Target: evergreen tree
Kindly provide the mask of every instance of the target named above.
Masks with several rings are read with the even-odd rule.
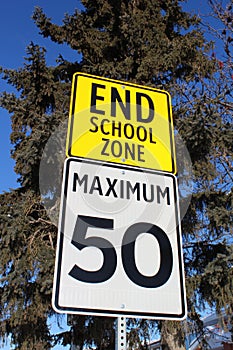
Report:
[[[73,341],[82,348],[86,344],[96,343],[97,349],[114,349],[114,319],[85,316],[72,318],[72,331],[62,332],[53,337],[50,333],[46,319],[54,313],[51,307],[51,296],[57,229],[48,216],[40,196],[39,181],[39,167],[43,151],[48,139],[57,126],[68,117],[71,81],[73,73],[79,71],[164,89],[171,93],[173,100],[173,113],[176,127],[188,147],[193,166],[194,190],[190,207],[182,223],[183,228],[187,293],[190,324],[197,321],[202,307],[207,303],[220,311],[223,306],[228,312],[232,312],[232,237],[230,231],[230,214],[232,197],[231,180],[232,134],[230,129],[232,121],[232,92],[229,88],[232,81],[226,80],[217,58],[210,53],[211,46],[205,42],[198,18],[182,11],[182,1],[174,0],[118,0],[82,0],[83,11],[76,9],[73,15],[66,15],[61,26],[54,24],[38,7],[32,16],[42,35],[59,44],[67,44],[77,52],[77,61],[72,63],[60,56],[55,67],[47,67],[45,59],[45,50],[32,43],[29,45],[25,65],[19,70],[2,70],[3,78],[18,90],[18,94],[2,93],[0,104],[11,113],[12,123],[11,139],[13,146],[12,156],[16,162],[15,170],[19,177],[20,188],[0,196],[1,236],[0,244],[1,248],[0,264],[2,273],[0,289],[1,303],[1,337],[10,334],[18,349],[49,349],[57,342],[67,345]],[[160,325],[164,349],[184,349],[184,325],[179,322],[162,322]],[[145,320],[133,320],[130,344],[138,342],[138,333],[146,339],[150,322]],[[46,189],[53,194],[59,190],[56,182],[53,188]],[[232,10],[228,7],[229,16],[232,30]],[[232,72],[231,62],[228,71]],[[127,321],[132,325],[132,320]]]

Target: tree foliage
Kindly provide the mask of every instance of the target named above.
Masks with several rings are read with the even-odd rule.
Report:
[[[83,10],[76,9],[72,15],[65,14],[62,25],[53,24],[40,7],[35,9],[33,18],[42,35],[59,44],[67,44],[77,52],[77,62],[69,62],[60,55],[54,68],[47,66],[45,58],[46,50],[33,43],[29,44],[23,68],[16,70],[1,69],[2,77],[15,88],[17,93],[1,93],[0,104],[11,114],[12,126],[11,141],[13,145],[12,156],[16,163],[15,170],[19,177],[19,188],[0,195],[1,236],[0,243],[1,249],[0,264],[2,273],[0,286],[1,306],[0,311],[1,319],[0,336],[10,335],[17,349],[49,349],[58,342],[66,345],[74,342],[82,348],[87,344],[95,344],[98,349],[112,349],[114,345],[114,320],[110,318],[100,318],[88,316],[72,317],[72,329],[52,336],[46,319],[54,313],[51,307],[51,295],[57,230],[47,213],[39,190],[39,170],[42,154],[48,139],[58,125],[67,119],[69,110],[70,88],[73,73],[79,71],[164,89],[171,93],[173,100],[173,111],[176,129],[186,143],[193,165],[193,195],[188,211],[182,222],[187,294],[190,324],[198,321],[199,314],[207,304],[220,311],[223,307],[232,314],[232,263],[233,259],[231,223],[232,191],[232,88],[232,58],[231,54],[232,30],[232,6],[221,7],[217,1],[210,0],[210,4],[223,26],[220,36],[224,44],[225,59],[219,57],[211,43],[206,42],[202,33],[200,19],[181,10],[182,1],[172,0],[147,1],[137,0],[82,0]],[[160,324],[164,345],[169,349],[182,349],[184,345],[184,324],[164,322]],[[151,323],[146,320],[129,320],[129,343],[132,349],[141,348],[140,339],[148,340]],[[53,193],[60,190],[55,188],[46,188]]]

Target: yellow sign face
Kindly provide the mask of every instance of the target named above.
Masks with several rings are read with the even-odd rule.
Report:
[[[176,173],[174,140],[170,97],[168,93],[164,91],[125,82],[118,81],[90,75],[82,73],[76,73],[73,78],[69,125],[68,129],[67,148],[67,157],[71,156],[88,159],[92,159],[106,162],[115,163],[169,172]]]

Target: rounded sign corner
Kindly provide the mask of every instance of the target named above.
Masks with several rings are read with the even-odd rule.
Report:
[[[180,321],[184,321],[187,317],[187,309],[185,304],[182,312],[179,316],[178,320]]]
[[[66,151],[66,156],[68,159],[72,157],[73,157],[71,150],[71,148],[68,148]]]
[[[52,297],[52,307],[55,312],[59,313],[63,313],[66,311],[64,311],[62,306],[59,305],[57,296],[56,295],[53,299]]]
[[[161,90],[162,92],[166,94],[170,104],[171,104],[171,94],[169,92],[165,90]]]
[[[177,176],[177,169],[176,162],[173,162],[172,166],[172,170],[171,173],[175,176]]]
[[[74,79],[79,76],[82,75],[84,75],[84,73],[80,72],[75,72],[73,75],[73,79]]]

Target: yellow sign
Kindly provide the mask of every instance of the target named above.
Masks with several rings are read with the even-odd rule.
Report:
[[[152,88],[115,80],[94,76],[82,73],[76,73],[73,78],[69,125],[68,129],[67,148],[67,156],[98,160],[104,162],[119,163],[127,165],[152,169],[164,171],[172,173],[176,173],[175,155],[173,129],[170,96],[166,91],[159,90]]]

